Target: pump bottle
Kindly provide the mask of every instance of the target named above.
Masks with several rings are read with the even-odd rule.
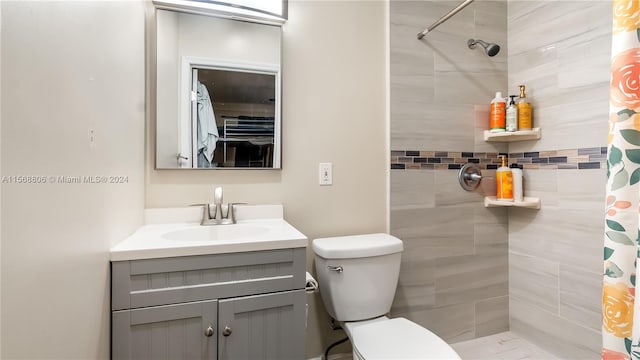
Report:
[[[510,100],[509,105],[506,109],[506,131],[510,132],[514,132],[518,130],[518,109],[515,102],[514,98],[518,95],[510,95]]]
[[[530,130],[532,127],[532,109],[531,104],[527,101],[525,91],[525,85],[520,85],[520,91],[519,100],[517,104],[518,114],[518,130]]]
[[[504,155],[500,155],[501,159],[501,167],[496,170],[496,199],[506,201],[513,201],[513,177],[511,169],[507,165],[507,157]]]

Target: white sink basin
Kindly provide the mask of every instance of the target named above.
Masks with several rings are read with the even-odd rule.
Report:
[[[194,226],[168,232],[161,235],[165,239],[176,241],[206,242],[210,241],[214,242],[219,241],[236,241],[246,239],[248,240],[257,237],[267,236],[270,230],[265,226],[258,226],[251,224],[232,224],[229,225]]]
[[[146,225],[141,227],[133,234],[111,248],[110,258],[115,261],[227,253],[295,248],[307,246],[307,237],[283,219],[283,210],[281,205],[252,205],[238,207],[236,212],[238,224],[204,226],[198,225],[202,210],[198,208],[160,209],[148,211]]]

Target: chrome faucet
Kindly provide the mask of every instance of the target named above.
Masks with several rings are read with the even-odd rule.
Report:
[[[226,218],[228,219],[228,217],[229,209],[227,205],[227,217],[223,216],[222,212],[223,192],[222,187],[216,187],[214,190],[214,203],[215,207],[213,217],[214,221],[216,219],[222,220]]]
[[[224,205],[223,202],[223,192],[222,187],[216,187],[214,190],[214,203],[198,204],[203,206],[203,216],[201,221],[201,225],[219,225],[234,224],[236,223],[234,206],[238,204],[244,204],[242,203],[231,203]],[[212,212],[212,205],[213,205],[213,215]]]

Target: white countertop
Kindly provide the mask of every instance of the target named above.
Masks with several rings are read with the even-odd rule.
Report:
[[[203,226],[199,224],[202,209],[198,207],[190,208],[146,209],[145,214],[146,224],[140,228],[133,234],[111,248],[110,257],[111,261],[119,261],[156,258],[256,251],[290,248],[307,247],[307,237],[283,219],[282,205],[249,205],[247,206],[238,206],[236,211],[237,225],[221,225]],[[215,232],[220,231],[225,232],[231,232],[234,236],[226,237],[212,241],[195,237],[187,240],[179,239],[172,239],[171,232],[178,231],[196,231]],[[260,229],[259,237],[242,229]]]

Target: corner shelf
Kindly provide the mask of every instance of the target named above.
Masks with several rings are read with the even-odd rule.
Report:
[[[492,132],[488,130],[484,130],[484,140],[488,142],[508,142],[534,140],[537,140],[541,138],[541,131],[539,127],[528,130],[521,130],[513,132]],[[484,207],[517,207],[533,209],[537,210],[541,208],[541,203],[539,198],[533,197],[524,197],[523,201],[511,201],[497,200],[495,196],[486,196],[484,199]]]
[[[484,198],[484,207],[518,207],[534,209],[540,209],[541,207],[540,199],[535,197],[524,197],[523,201],[511,201],[497,200],[495,196],[488,196]]]
[[[540,128],[534,128],[530,130],[521,130],[513,132],[491,132],[488,130],[484,130],[484,140],[490,142],[510,142],[517,141],[536,140],[541,138],[541,132]]]

